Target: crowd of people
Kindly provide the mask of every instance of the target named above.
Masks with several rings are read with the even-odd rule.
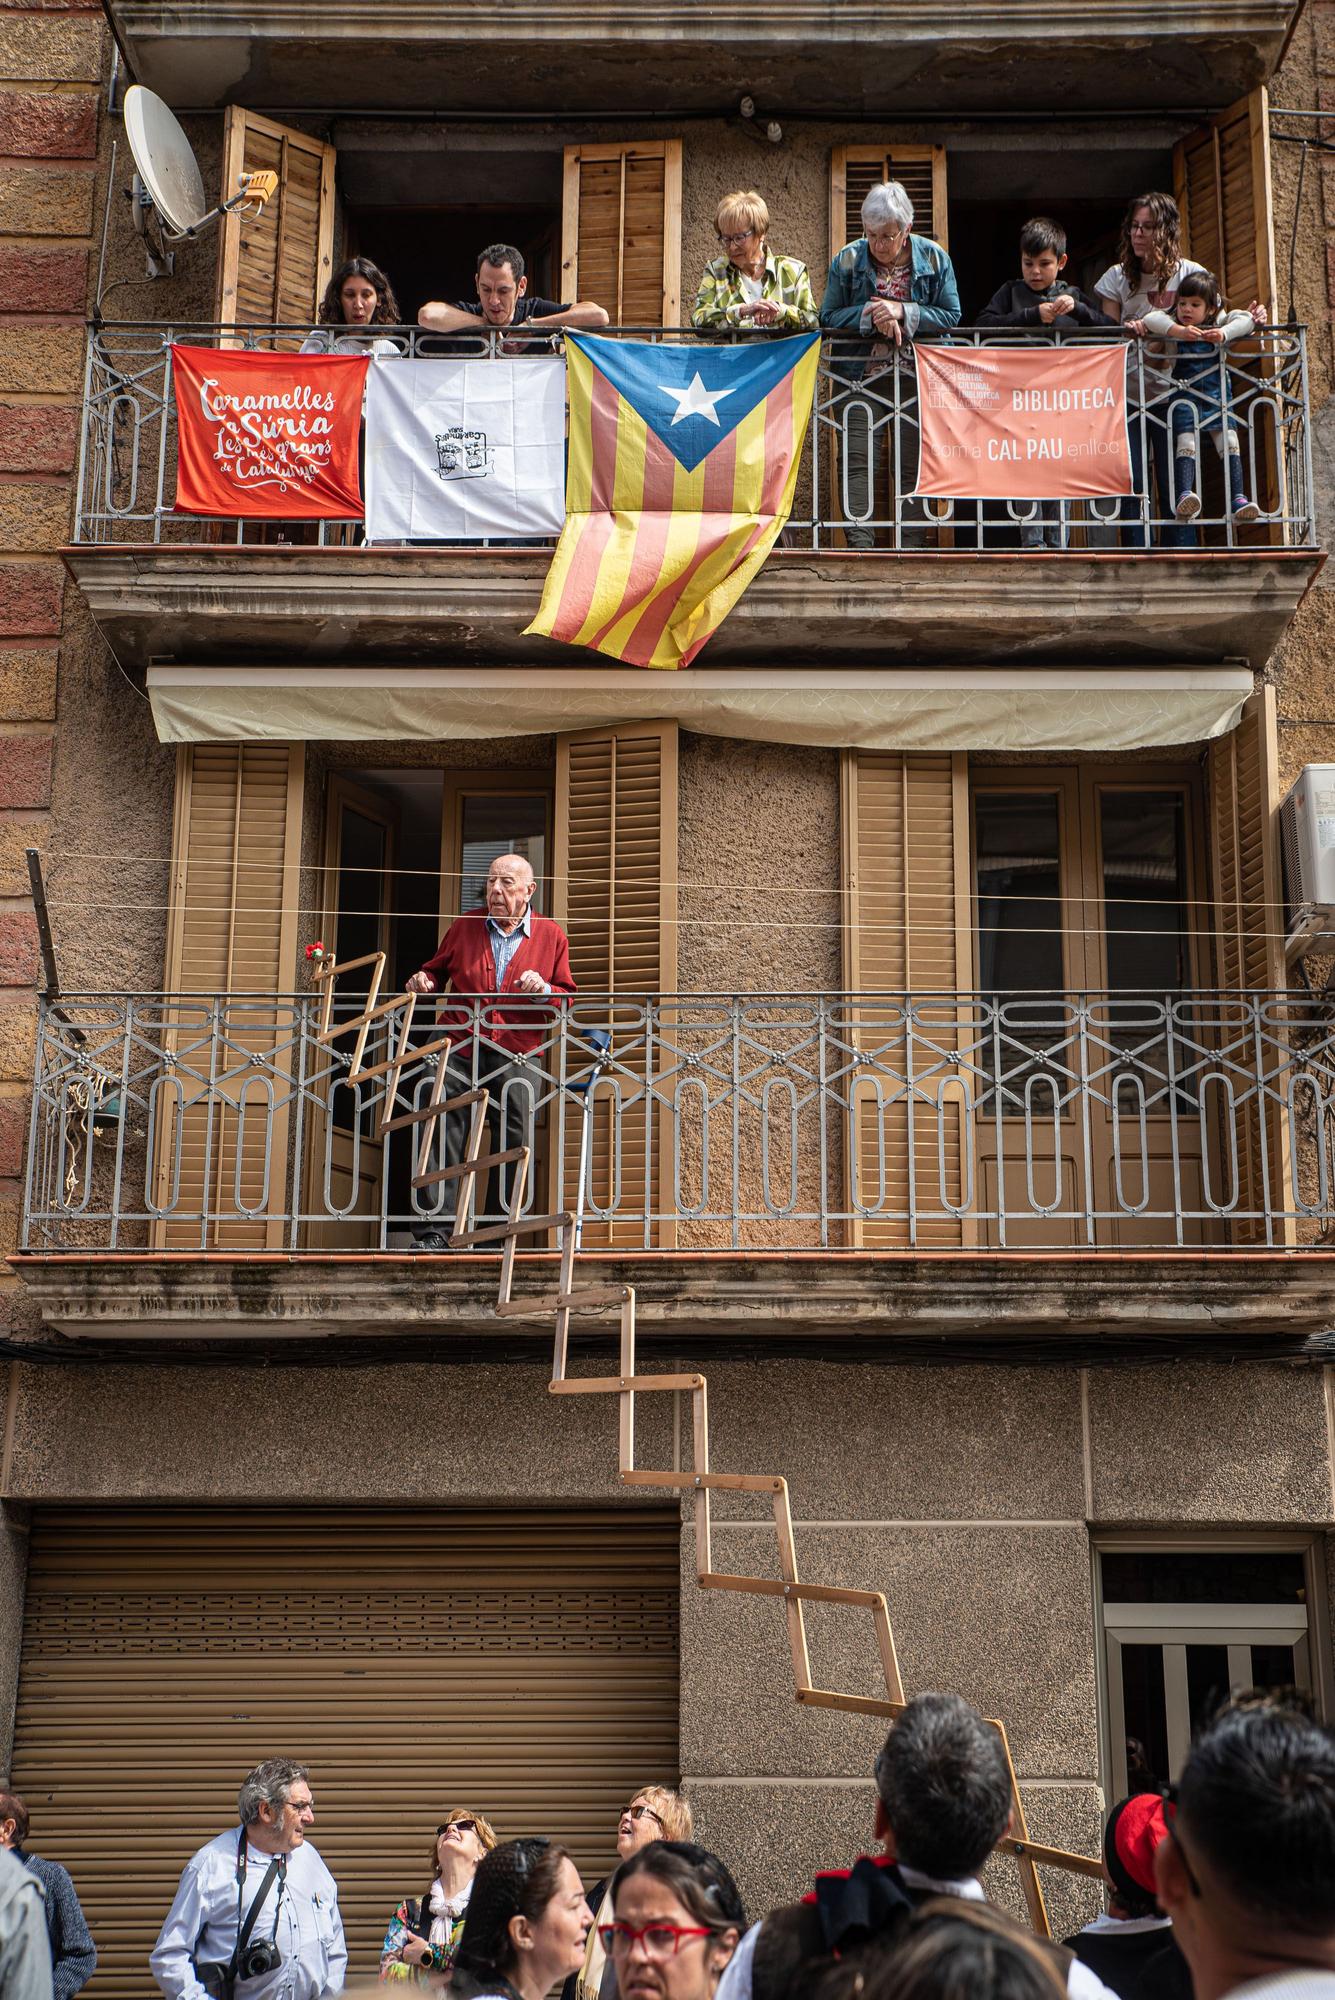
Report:
[[[1134,493],[1122,504],[1123,541],[1145,543],[1141,504],[1151,468],[1164,546],[1193,547],[1202,505],[1198,464],[1201,438],[1210,437],[1226,468],[1226,504],[1236,523],[1255,521],[1261,511],[1245,490],[1239,412],[1222,352],[1264,322],[1260,304],[1228,307],[1216,276],[1182,252],[1179,206],[1167,192],[1151,191],[1130,201],[1122,227],[1118,258],[1095,282],[1091,296],[1066,278],[1067,236],[1058,220],[1036,215],[1020,231],[1017,277],[1004,283],[977,316],[977,325],[1051,340],[1072,329],[1117,328],[1142,348],[1143,366],[1128,377],[1128,411]],[[773,247],[768,205],[756,190],[732,191],[719,203],[714,224],[721,249],[702,272],[690,324],[701,335],[784,335],[818,328],[866,349],[865,359],[840,363],[848,401],[864,396],[877,377],[908,367],[915,340],[947,336],[963,320],[956,274],[948,252],[917,227],[912,199],[903,184],[891,180],[873,185],[861,204],[862,235],[845,245],[831,261],[818,307],[806,263]],[[524,328],[504,342],[504,351],[524,352],[536,336],[606,325],[609,314],[593,301],[562,303],[530,294],[525,258],[514,245],[495,242],[477,254],[475,298],[423,304],[417,321],[431,332],[456,335]],[[356,256],[335,272],[304,350],[394,352],[395,343],[374,328],[398,325],[401,313],[390,280],[372,261]],[[873,435],[884,429],[883,413],[845,429],[846,543],[853,548],[872,548]],[[1057,502],[1012,503],[1024,546],[1062,547],[1068,527]],[[898,485],[907,494],[916,476],[917,426],[912,397],[898,399]],[[921,539],[929,517],[907,535]]]
[[[618,1816],[612,1872],[587,1893],[569,1850],[542,1833],[501,1840],[480,1811],[457,1808],[437,1828],[425,1891],[402,1897],[388,1923],[378,1977],[469,2000],[584,2000],[1062,2000],[1335,2000],[1335,1737],[1290,1696],[1239,1696],[1199,1730],[1176,1784],[1119,1801],[1104,1831],[1105,1911],[1061,1944],[1037,1935],[990,1901],[980,1876],[1012,1824],[1012,1778],[998,1733],[960,1696],[924,1693],[904,1708],[875,1763],[874,1847],[851,1867],[821,1872],[806,1895],[751,1924],[727,1862],[695,1841],[689,1801],[665,1786],[644,1786]],[[238,1821],[189,1859],[149,1964],[165,2000],[329,2000],[346,1990],[347,1954],[334,1879],[307,1838],[315,1808],[306,1766],[272,1757],[245,1778]],[[0,1870],[0,2000],[42,2000],[78,1992],[96,1959],[67,1876],[11,1839]],[[22,1802],[4,1794],[0,1812],[26,1829]]]

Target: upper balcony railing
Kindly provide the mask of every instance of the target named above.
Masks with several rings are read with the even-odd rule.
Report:
[[[1159,483],[1141,477],[1139,498],[1052,502],[913,499],[918,457],[918,382],[912,345],[890,361],[869,359],[866,341],[826,337],[794,509],[782,546],[820,551],[857,547],[920,554],[937,550],[1006,550],[1026,542],[1080,551],[1188,544],[1228,550],[1315,546],[1307,354],[1304,328],[1269,328],[1217,355],[1217,371],[1190,396],[1155,373],[1144,343],[1111,330],[1053,331],[1059,346],[1119,343],[1127,348],[1131,444],[1136,465],[1162,467]],[[309,328],[196,325],[104,325],[90,338],[85,383],[75,541],[86,544],[351,543],[361,528],[338,522],[210,521],[174,514],[176,444],[169,349],[174,341],[267,351],[295,351]],[[476,335],[375,328],[414,358],[533,354],[559,350],[560,336]],[[1195,446],[1201,511],[1186,531],[1174,516],[1174,494],[1161,492],[1178,445],[1188,438]],[[1246,497],[1256,511],[1244,522],[1235,520],[1219,453],[1222,410],[1238,445]],[[956,328],[949,344],[1016,347],[1035,339],[1019,330]],[[607,335],[692,343],[698,335],[660,329],[605,329]]]
[[[536,1148],[526,1213],[574,1209],[583,1159],[587,1248],[749,1251],[873,1247],[946,1253],[956,1250],[1249,1249],[1320,1244],[1335,1221],[1335,1028],[1329,1007],[1306,993],[1196,993],[583,995],[558,1007],[534,1003],[535,1049],[498,1075],[493,1001],[450,1001],[468,1019],[455,1045],[453,1090],[491,1081],[493,1139]],[[457,1182],[412,1183],[441,1153],[407,1117],[430,1099],[437,1059],[408,1048],[395,1074],[395,1016],[370,1028],[358,1084],[348,1082],[352,1031],[321,1039],[318,1003],[309,996],[135,995],[70,997],[40,1010],[21,1246],[26,1253],[245,1250],[308,1252],[409,1248],[453,1206]],[[480,1215],[495,1217],[510,1200],[507,1167],[477,1196]],[[362,1002],[340,1002],[334,1023],[352,1021]]]

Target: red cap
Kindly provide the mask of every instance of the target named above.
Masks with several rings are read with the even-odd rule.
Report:
[[[1158,1794],[1139,1794],[1122,1801],[1114,1808],[1105,1831],[1104,1846],[1105,1863],[1116,1888],[1137,1890],[1152,1896],[1156,1893],[1154,1851],[1167,1836],[1162,1797]]]

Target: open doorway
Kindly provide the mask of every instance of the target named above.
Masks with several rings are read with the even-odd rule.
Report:
[[[474,299],[477,256],[481,249],[497,241],[513,244],[524,257],[530,294],[548,298],[559,298],[560,216],[557,207],[536,205],[498,207],[488,206],[412,208],[364,207],[349,211],[346,232],[347,255],[368,256],[390,276],[405,324],[413,324],[422,305],[431,299],[453,304]]]

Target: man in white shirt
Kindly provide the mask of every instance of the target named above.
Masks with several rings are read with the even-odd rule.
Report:
[[[715,2000],[787,2000],[808,1990],[841,1947],[843,1931],[858,1945],[893,1931],[912,1907],[936,1895],[987,1901],[978,1873],[1011,1824],[1011,1777],[999,1734],[961,1696],[929,1693],[916,1696],[893,1726],[874,1767],[877,1792],[875,1833],[883,1854],[861,1859],[854,1869],[817,1875],[814,1891],[801,1903],[777,1910],[746,1934],[723,1974]],[[1069,1950],[1042,1941],[1073,2000],[1114,2000],[1109,1988]]]
[[[334,1879],[305,1834],[314,1821],[314,1804],[307,1767],[287,1758],[271,1758],[256,1766],[243,1781],[238,1802],[240,1824],[201,1847],[184,1868],[176,1896],[150,1958],[152,1977],[169,2000],[325,2000],[342,1992],[347,1956]]]
[[[1191,1971],[1196,2000],[1335,2000],[1335,1735],[1285,1703],[1252,1697],[1227,1708],[1196,1740],[1166,1807],[1168,1835],[1154,1855],[1158,1895]]]

